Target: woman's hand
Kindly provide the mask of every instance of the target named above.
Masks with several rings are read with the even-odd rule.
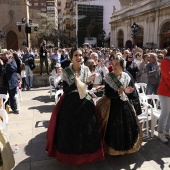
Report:
[[[135,89],[130,86],[129,86],[125,89],[125,93],[127,93],[128,94],[133,92],[134,90]]]
[[[118,91],[120,95],[121,93],[122,95],[124,88],[122,86],[121,86]]]
[[[95,78],[96,74],[95,73],[93,74],[87,78],[87,83],[91,83]]]

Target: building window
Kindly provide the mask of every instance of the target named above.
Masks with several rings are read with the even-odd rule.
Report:
[[[43,12],[46,11],[46,8],[41,8],[42,13]]]
[[[34,6],[38,6],[38,3],[34,3]]]
[[[60,6],[61,6],[61,2],[58,2],[57,5]]]
[[[50,11],[54,11],[55,9],[55,7],[47,7],[47,10]]]
[[[48,6],[54,6],[54,5],[53,1],[52,3],[47,3]]]
[[[61,14],[61,9],[58,9],[58,14]]]
[[[41,6],[46,6],[46,3],[41,3]]]

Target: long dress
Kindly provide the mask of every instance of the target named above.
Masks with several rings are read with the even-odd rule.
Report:
[[[130,104],[129,99],[133,98],[137,95],[133,93],[129,95],[127,95],[123,92],[122,96],[118,94],[118,88],[114,81],[109,75],[113,73],[109,73],[109,74],[105,76],[105,96],[98,101],[97,106],[98,109],[101,115],[103,140],[106,152],[111,155],[123,155],[123,154],[136,152],[140,147],[142,142],[142,138],[141,131],[137,117],[134,110],[133,106]],[[123,72],[122,73],[120,77],[118,77],[119,81],[123,84],[124,90],[129,84],[131,80],[129,75],[127,73]]]
[[[63,71],[63,85],[64,95],[60,99],[59,103],[55,107],[52,114],[46,137],[47,139],[46,151],[50,157],[55,157],[59,161],[71,164],[77,164],[75,165],[91,162],[99,161],[104,159],[104,154],[102,142],[101,137],[101,133],[99,127],[99,121],[95,107],[95,106],[91,98],[87,94],[87,97],[80,99],[79,93],[76,85],[73,81],[73,74],[68,74],[68,68],[73,73],[72,65],[64,70]],[[90,73],[89,68],[81,64],[81,68],[79,73],[81,81],[85,82]]]

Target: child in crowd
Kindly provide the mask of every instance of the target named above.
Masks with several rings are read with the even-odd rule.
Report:
[[[28,88],[28,85],[26,81],[26,74],[25,65],[23,62],[21,66],[21,70],[22,84],[22,91],[26,90],[26,85]]]

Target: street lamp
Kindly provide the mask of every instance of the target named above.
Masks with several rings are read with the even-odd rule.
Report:
[[[139,26],[139,25],[134,22],[131,26],[132,36],[133,44],[133,48],[135,45],[135,38],[137,30]]]
[[[0,31],[0,47],[1,49],[4,44],[4,38],[6,38],[6,34],[7,36],[6,32]]]

